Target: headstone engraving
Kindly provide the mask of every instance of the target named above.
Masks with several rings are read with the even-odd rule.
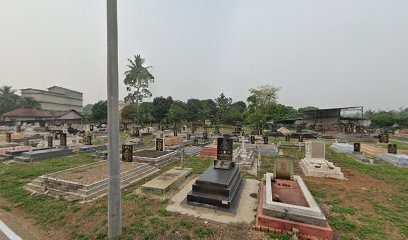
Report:
[[[60,136],[60,146],[67,146],[67,134],[65,133],[61,133]]]
[[[162,138],[156,138],[156,139],[155,143],[156,142],[155,146],[156,144],[156,151],[164,151],[164,139]]]
[[[132,162],[133,160],[133,145],[131,144],[123,144],[122,147],[122,161],[125,162]]]
[[[11,143],[12,141],[12,133],[10,132],[6,132],[6,142]]]
[[[274,162],[274,175],[276,179],[282,179],[289,180],[293,180],[294,172],[293,161],[290,159],[286,159],[285,157],[279,156],[278,156]]]
[[[357,142],[355,143],[354,144],[354,152],[360,152],[361,146],[361,144]]]
[[[229,169],[232,167],[233,151],[233,140],[228,138],[218,138],[217,141],[217,160],[215,160],[214,164],[214,168],[225,169]]]
[[[253,136],[250,136],[250,142],[251,144],[255,144],[255,136],[251,135]]]
[[[397,154],[397,145],[395,144],[388,144],[388,153],[393,154]]]
[[[52,136],[48,136],[47,140],[48,142],[48,147],[53,147],[53,137]]]
[[[264,136],[263,138],[264,144],[268,144],[269,139],[268,136]]]

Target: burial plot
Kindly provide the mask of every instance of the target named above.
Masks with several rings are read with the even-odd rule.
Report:
[[[333,239],[333,232],[331,228],[328,224],[327,220],[300,176],[293,175],[293,160],[279,157],[275,160],[274,167],[275,165],[274,173],[266,173],[264,179],[261,183],[261,188],[259,194],[259,200],[256,229],[278,231],[283,233],[292,234],[294,228],[298,229],[298,236],[302,238],[313,239]]]
[[[322,141],[307,141],[305,149],[306,157],[299,162],[299,164],[303,172],[306,176],[321,177],[332,178],[342,180],[345,178],[339,167],[335,167],[333,163],[326,160],[325,157],[325,143]]]
[[[133,160],[133,145],[131,144],[123,144],[122,147],[122,161],[125,162],[132,162]]]
[[[255,150],[253,151],[247,151],[247,149],[245,146],[245,137],[241,136],[241,146],[237,148],[233,151],[233,160],[239,167],[241,172],[246,172],[253,175],[257,176],[257,172],[260,159],[260,155],[255,153],[259,153],[260,152]]]
[[[233,155],[233,144],[232,139],[222,138],[218,138],[217,143],[217,160],[215,160],[213,165],[208,168],[204,172],[195,182],[192,187],[192,191],[187,194],[186,202],[190,204],[202,204],[234,211],[236,208],[240,193],[240,189],[242,178],[238,166],[232,161]]]
[[[133,152],[133,161],[136,162],[142,163],[146,163],[157,166],[162,166],[177,160],[178,152],[176,151],[164,151],[147,149],[144,149]]]
[[[347,141],[342,139],[339,139],[329,147],[337,152],[344,153],[352,153],[354,152],[354,148],[353,145],[347,143]]]
[[[58,172],[41,176],[25,186],[25,189],[34,192],[42,194],[46,192],[53,196],[58,196],[70,201],[75,201],[88,202],[106,195],[108,191],[108,162],[105,161],[96,163],[88,164]],[[145,181],[145,179],[157,174],[160,170],[148,164],[129,162],[120,162],[120,185],[122,189],[133,186]]]
[[[171,169],[152,180],[146,183],[141,187],[142,191],[157,194],[165,194],[169,192],[173,189],[178,187],[192,172],[192,168],[181,168],[177,167]]]
[[[13,159],[17,162],[30,162],[44,160],[49,158],[53,158],[71,155],[73,154],[72,150],[67,148],[53,148],[49,149],[45,149],[43,150],[33,151],[24,152],[19,156]]]

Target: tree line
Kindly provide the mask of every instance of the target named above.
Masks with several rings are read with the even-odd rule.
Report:
[[[18,108],[25,107],[37,108],[39,110],[40,106],[39,102],[29,97],[23,97],[16,94],[16,90],[14,88],[13,90],[11,86],[4,86],[0,87],[0,114],[1,114],[14,110]]]

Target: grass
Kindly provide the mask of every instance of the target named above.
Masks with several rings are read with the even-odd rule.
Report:
[[[75,209],[75,203],[68,203],[45,195],[31,196],[29,192],[23,189],[22,187],[37,177],[45,174],[63,170],[73,167],[94,162],[91,158],[89,154],[81,154],[76,154],[72,156],[50,159],[44,161],[40,161],[27,164],[12,164],[8,165],[4,164],[0,164],[0,193],[3,198],[15,204],[21,205],[20,207],[26,212],[33,216],[36,222],[41,224],[54,223],[63,224],[65,220],[65,215],[69,207]]]

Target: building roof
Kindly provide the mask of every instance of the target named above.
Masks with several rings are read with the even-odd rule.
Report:
[[[52,112],[52,115],[56,117],[60,117],[68,113],[73,112],[77,114],[82,117],[84,117],[83,115],[74,109],[69,109],[71,110],[63,111],[56,111]]]
[[[50,90],[48,89],[58,88],[66,90],[73,92],[74,92],[82,94],[84,93],[70,89],[58,86],[53,86],[46,89]]]
[[[2,114],[3,117],[37,117],[35,118],[42,117],[51,117],[53,116],[49,113],[45,111],[39,110],[34,108],[22,107],[24,108],[19,108],[6,113]]]

